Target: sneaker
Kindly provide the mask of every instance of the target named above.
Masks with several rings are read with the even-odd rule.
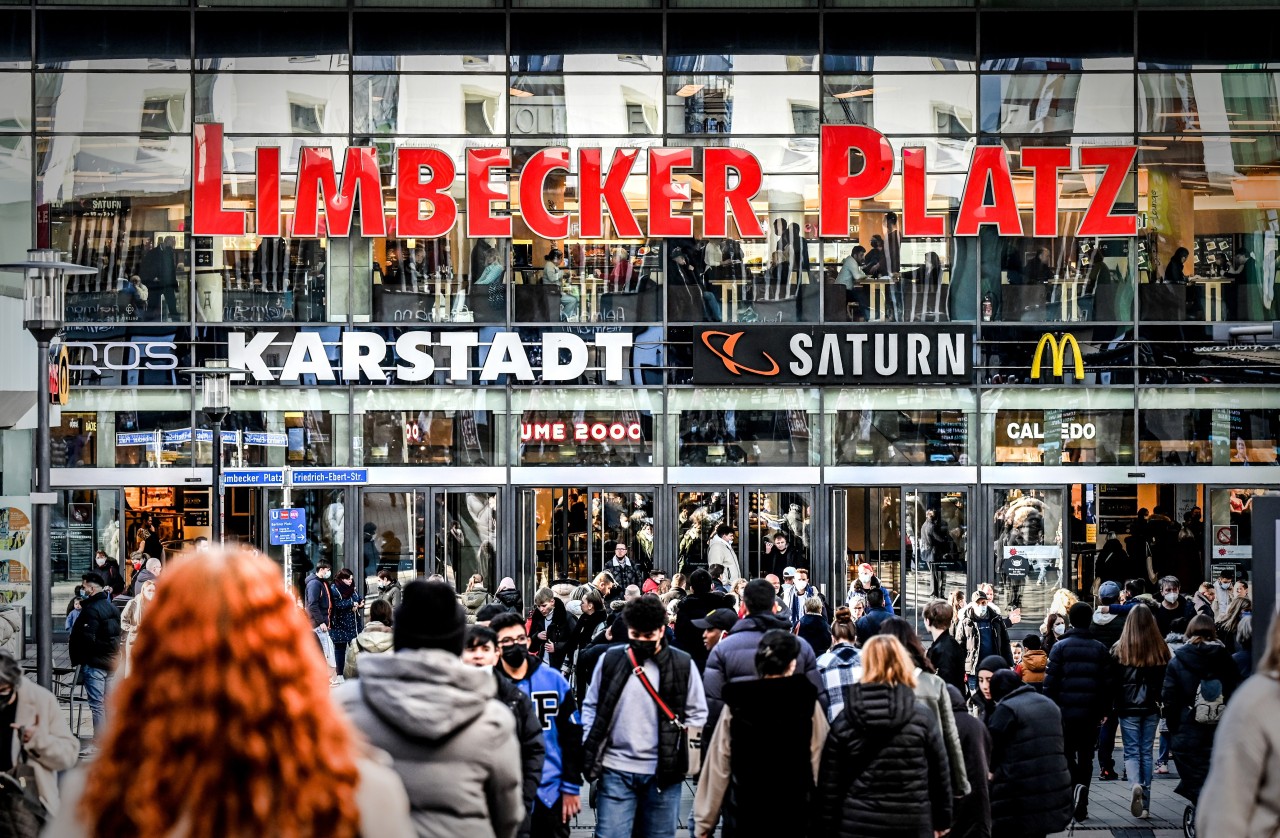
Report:
[[[1112,769],[1108,768],[1103,768],[1100,773],[1099,779],[1103,781],[1115,781],[1118,777],[1117,773]]]
[[[1143,809],[1138,816],[1139,819],[1143,819],[1145,820],[1150,818],[1149,810]]]
[[[1166,775],[1170,772],[1166,763],[1157,763],[1155,770],[1155,774]]]
[[[1141,784],[1134,783],[1132,787],[1131,794],[1131,803],[1130,808],[1131,812],[1135,817],[1139,817],[1144,810],[1144,792]]]

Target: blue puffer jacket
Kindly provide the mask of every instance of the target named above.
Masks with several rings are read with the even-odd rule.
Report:
[[[1089,629],[1071,628],[1054,644],[1050,653],[1043,686],[1043,693],[1058,705],[1065,723],[1086,723],[1097,724],[1110,708],[1111,659],[1109,651],[1104,645],[1093,638]]]

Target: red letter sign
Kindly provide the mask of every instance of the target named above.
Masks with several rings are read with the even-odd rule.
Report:
[[[510,153],[505,149],[469,149],[466,153],[466,197],[467,215],[466,224],[468,237],[475,238],[490,237],[511,238],[512,221],[510,216],[494,216],[492,204],[496,201],[507,201],[510,196],[490,186],[489,175],[491,168],[510,166]]]
[[[909,147],[902,150],[903,190],[903,205],[902,234],[903,238],[918,237],[943,237],[945,233],[945,219],[941,216],[927,214],[926,150],[921,147]]]
[[[194,127],[194,150],[193,235],[210,236],[244,236],[246,226],[246,212],[239,210],[227,210],[222,207],[222,145],[223,131],[221,123],[197,123]]]
[[[1077,235],[1081,237],[1106,236],[1134,236],[1137,232],[1137,215],[1112,215],[1113,210],[1130,168],[1136,156],[1137,148],[1132,146],[1103,147],[1081,147],[1080,152],[1080,163],[1082,167],[1105,166],[1105,171],[1099,181],[1097,190],[1080,224]]]
[[[846,238],[849,231],[849,201],[874,198],[889,185],[893,170],[893,151],[887,139],[876,130],[863,126],[822,125],[820,137],[820,195],[819,236],[824,237]],[[859,150],[866,161],[862,169],[856,176],[849,173],[851,148]]]
[[[1067,147],[1024,147],[1021,156],[1022,167],[1033,171],[1034,192],[1033,213],[1033,236],[1047,238],[1056,237],[1058,230],[1058,171],[1070,167],[1071,150]]]
[[[1022,229],[1006,151],[1001,145],[975,147],[969,175],[967,179],[958,214],[955,235],[976,237],[982,224],[995,224],[1000,236],[1022,236]],[[983,202],[988,182],[991,186],[993,203],[989,205]]]
[[[293,234],[305,238],[318,236],[319,220],[318,192],[323,191],[326,225],[329,235],[340,238],[349,236],[358,191],[361,203],[361,234],[365,237],[381,237],[386,235],[386,225],[382,206],[381,187],[375,149],[371,147],[348,147],[340,190],[337,184],[331,152],[329,148],[303,148],[301,156]]]
[[[622,238],[645,238],[643,233],[625,198],[624,187],[640,151],[634,148],[620,148],[615,150],[609,170],[602,183],[601,176],[602,157],[600,148],[584,148],[579,151],[578,175],[581,237],[586,238],[605,238],[602,204],[606,204],[617,235]]]
[[[568,171],[569,161],[569,151],[565,148],[541,149],[532,155],[521,172],[519,185],[520,211],[528,227],[535,235],[547,239],[554,240],[566,238],[569,232],[569,216],[564,214],[552,215],[544,205],[543,198],[544,185],[548,174],[556,169]]]
[[[443,236],[451,230],[457,218],[457,204],[448,191],[454,182],[455,170],[452,160],[447,154],[436,148],[402,148],[397,149],[397,200],[396,235],[403,237],[435,238]],[[425,218],[422,214],[423,201],[431,207],[431,214]],[[421,180],[421,171],[425,166],[430,173],[427,180]]]
[[[276,147],[258,147],[256,151],[256,176],[257,180],[255,192],[256,232],[259,237],[277,237],[281,236],[280,181],[280,149]]]
[[[728,215],[732,214],[739,233],[746,238],[763,238],[765,234],[750,204],[750,199],[758,193],[762,185],[763,173],[758,159],[751,153],[740,149],[712,147],[704,149],[704,237],[709,238],[722,238],[728,236],[727,227]],[[739,182],[733,190],[728,189],[728,173],[731,168],[738,172]]]
[[[693,218],[688,216],[678,216],[672,213],[672,203],[676,201],[684,202],[689,199],[678,190],[672,180],[673,169],[691,167],[693,155],[692,148],[650,148],[649,153],[649,235],[656,238],[671,237],[693,237]]]

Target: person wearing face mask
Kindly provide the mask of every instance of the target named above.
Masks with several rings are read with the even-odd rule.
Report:
[[[151,558],[146,561],[144,566],[133,578],[130,585],[130,595],[136,597],[140,594],[142,584],[148,581],[158,580],[163,568],[161,560],[157,558]]]
[[[126,584],[120,570],[119,564],[116,560],[108,558],[105,553],[99,551],[95,558],[95,567],[97,571],[105,580],[105,587],[110,589],[109,598],[125,593]]]
[[[1013,660],[1007,629],[1002,618],[989,604],[988,595],[980,589],[972,595],[972,603],[965,611],[960,624],[959,639],[965,650],[966,668],[970,690],[976,689],[979,663],[992,656],[1000,656],[1009,668],[1013,666]]]
[[[1180,581],[1175,576],[1165,576],[1159,580],[1160,592],[1160,603],[1154,610],[1158,627],[1162,635],[1167,637],[1173,630],[1173,623],[1178,620],[1189,622],[1191,618],[1195,616],[1195,609],[1190,600],[1180,594]]]
[[[0,651],[0,771],[9,772],[22,759],[33,769],[35,784],[34,790],[47,810],[55,813],[59,805],[59,791],[56,773],[75,767],[80,743],[73,734],[54,694],[24,677],[18,661],[6,651]]]
[[[531,819],[531,838],[568,838],[569,822],[581,810],[580,797],[582,754],[582,728],[574,695],[567,680],[556,671],[528,653],[528,636],[519,615],[508,613],[494,618],[489,626],[496,634],[500,659],[498,670],[534,702],[543,726],[545,758]]]
[[[630,838],[635,835],[651,838],[675,838],[682,782],[688,771],[688,751],[678,726],[664,721],[655,694],[685,727],[700,728],[707,722],[707,703],[702,681],[689,655],[665,642],[666,611],[656,596],[648,595],[632,601],[623,609],[629,643],[606,650],[596,665],[583,707],[584,749],[584,777],[591,782],[599,781],[596,838]],[[765,598],[772,604],[771,586]],[[717,652],[728,642],[728,638],[715,648]]]
[[[318,641],[329,663],[331,674],[331,684],[337,684],[337,669],[332,640],[329,635],[330,627],[333,618],[334,600],[331,584],[332,566],[327,560],[321,560],[314,571],[306,577],[304,585],[304,606]]]
[[[132,599],[125,607],[121,616],[121,624],[123,639],[123,659],[122,674],[126,677],[130,674],[132,649],[135,642],[144,612],[155,597],[156,589],[156,580],[148,579],[141,584],[139,594]]]
[[[112,603],[103,578],[98,572],[88,572],[81,577],[86,599],[82,602],[81,615],[73,625],[68,642],[69,656],[73,666],[80,667],[92,718],[95,737],[103,730],[105,698],[119,649],[121,631],[119,613]]]
[[[867,592],[873,588],[880,588],[884,595],[884,606],[890,616],[895,616],[892,593],[888,587],[883,585],[869,563],[864,563],[858,566],[858,586],[851,586],[846,604],[852,607],[855,594],[860,598],[865,598]]]
[[[376,595],[374,599],[385,601],[390,605],[392,612],[399,607],[402,600],[402,588],[398,581],[394,572],[386,570],[380,570],[377,575],[375,585]]]

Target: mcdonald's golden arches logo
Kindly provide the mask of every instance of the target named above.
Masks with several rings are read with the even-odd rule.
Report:
[[[1047,346],[1050,350],[1052,363],[1052,373],[1056,378],[1064,375],[1064,362],[1068,347],[1074,350],[1074,374],[1076,380],[1084,380],[1084,366],[1081,351],[1075,337],[1070,333],[1063,334],[1061,338],[1057,338],[1051,333],[1046,333],[1040,338],[1033,357],[1030,376],[1033,381],[1041,378],[1042,358]]]

